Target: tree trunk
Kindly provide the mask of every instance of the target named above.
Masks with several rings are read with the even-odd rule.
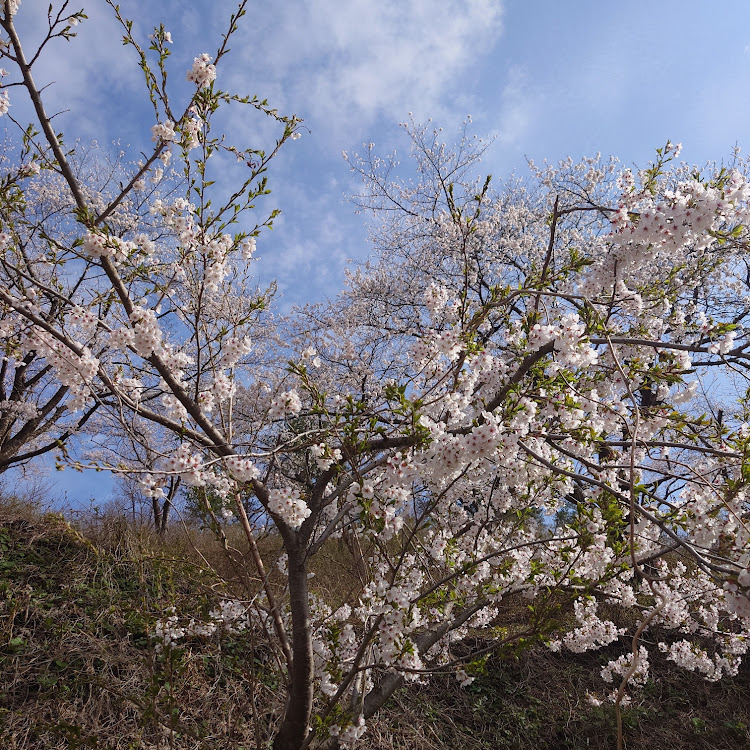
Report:
[[[292,652],[293,658],[289,682],[287,703],[284,718],[273,744],[274,750],[299,750],[306,737],[312,709],[313,693],[313,654],[308,594],[307,565],[303,551],[289,551],[288,568],[288,576],[292,625]]]

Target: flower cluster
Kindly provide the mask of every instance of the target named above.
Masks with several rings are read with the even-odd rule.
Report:
[[[204,287],[208,295],[212,295],[218,293],[221,284],[229,272],[227,261],[229,252],[233,244],[233,240],[230,234],[225,234],[210,238],[206,243],[197,245],[195,249],[212,262],[208,264],[204,272]]]
[[[98,258],[103,257],[110,258],[117,263],[120,263],[127,259],[132,252],[137,249],[136,243],[132,241],[127,241],[115,236],[110,236],[99,233],[88,232],[83,239],[83,251],[92,258]]]
[[[99,370],[100,362],[87,347],[82,348],[80,356],[50,334],[40,328],[33,328],[28,335],[26,341],[28,348],[44,354],[50,365],[55,369],[56,375],[61,384],[70,388],[71,398],[69,402],[69,408],[73,411],[83,409],[88,400],[88,394],[94,378]]]
[[[154,630],[152,635],[160,642],[156,644],[156,651],[159,652],[164,648],[168,648],[177,641],[185,637],[186,631],[184,627],[179,626],[179,618],[175,613],[175,609],[171,607],[170,613],[167,617],[157,620]]]
[[[207,88],[216,78],[216,67],[212,64],[210,55],[204,53],[195,58],[192,68],[187,74],[186,79],[190,82],[194,83],[200,88]]]
[[[186,119],[183,123],[181,128],[182,136],[181,145],[188,151],[192,150],[199,147],[201,143],[200,133],[205,121],[197,115]]]
[[[222,354],[221,363],[222,367],[228,368],[232,367],[252,350],[252,343],[250,338],[246,337],[233,336],[227,338],[222,341]]]
[[[250,628],[250,622],[247,605],[235,600],[221,600],[218,607],[210,611],[208,617],[208,622],[199,622],[192,618],[188,623],[182,625],[174,607],[170,608],[167,616],[158,620],[151,635],[156,640],[155,649],[157,653],[172,646],[182,639],[193,637],[211,637],[221,629],[228,633],[237,633],[242,632]]]
[[[450,290],[443,286],[433,282],[429,284],[425,291],[423,296],[426,307],[432,319],[436,321],[442,319],[449,321],[455,320],[459,305],[458,301],[452,297]]]
[[[323,364],[319,356],[317,356],[317,350],[313,347],[307,347],[301,354],[301,360],[305,363],[310,365],[315,368],[318,368]]]
[[[280,395],[272,400],[269,411],[269,419],[276,420],[289,416],[294,416],[300,413],[302,407],[302,403],[300,398],[296,391],[292,389]]]
[[[241,256],[244,262],[249,262],[253,257],[256,250],[256,238],[251,236],[244,239],[240,246]]]
[[[71,311],[68,317],[68,322],[82,330],[85,334],[90,335],[94,330],[99,322],[96,314],[91,310],[75,306]]]
[[[173,142],[176,138],[176,134],[174,128],[174,124],[171,120],[167,120],[163,123],[159,123],[151,127],[152,137],[152,141],[158,141]]]
[[[172,456],[164,461],[163,465],[166,472],[180,476],[183,482],[187,485],[201,487],[206,485],[207,479],[207,475],[203,468],[203,461],[199,453],[193,453],[189,443],[183,443]]]
[[[162,481],[158,478],[150,474],[146,474],[139,482],[144,496],[158,500],[163,499],[166,495],[162,485]]]
[[[211,390],[216,399],[220,402],[222,402],[233,397],[236,391],[236,385],[233,379],[225,374],[219,372],[215,374],[213,382],[211,386]]]
[[[259,473],[257,468],[251,459],[236,455],[225,458],[225,464],[229,472],[237,481],[244,482],[250,481],[258,477]]]
[[[600,674],[603,680],[608,683],[612,683],[615,675],[623,676],[631,669],[633,662],[633,653],[621,655],[618,659],[609,661],[607,665],[603,667]],[[648,657],[648,653],[645,647],[641,645],[638,650],[638,658],[636,668],[629,679],[629,683],[637,687],[643,687],[648,679],[650,666]]]
[[[37,405],[28,402],[4,400],[0,402],[0,413],[11,414],[15,417],[28,420],[36,418],[39,414],[39,409]]]
[[[342,459],[342,455],[341,450],[337,448],[332,450],[323,443],[311,446],[310,451],[311,455],[315,460],[318,467],[324,471],[329,469],[336,463]]]
[[[613,622],[601,620],[597,615],[597,603],[593,600],[583,600],[579,599],[574,602],[575,615],[581,625],[565,635],[562,641],[569,650],[577,653],[581,653],[608,645],[625,633],[625,628],[617,628]],[[550,646],[553,650],[560,650],[560,641],[551,641]]]
[[[332,725],[329,730],[330,736],[336,738],[339,745],[344,748],[352,748],[364,734],[366,730],[365,716],[359,715],[352,723],[347,725],[343,730],[336,724]]]
[[[538,349],[550,342],[554,342],[555,358],[559,363],[569,368],[587,368],[596,364],[598,360],[598,355],[595,349],[589,345],[586,339],[586,328],[576,313],[569,313],[561,318],[556,324],[548,325],[536,323],[531,328],[528,335],[528,344],[531,349]]]
[[[736,675],[739,668],[740,661],[738,656],[732,655],[724,656],[718,653],[712,658],[705,650],[687,640],[680,640],[670,645],[659,643],[659,649],[667,654],[667,658],[686,669],[699,672],[709,681],[713,682],[719,680],[725,675],[732,676]]]
[[[301,498],[299,490],[288,487],[282,490],[274,489],[269,491],[268,503],[268,507],[270,511],[278,516],[288,525],[294,529],[298,529],[302,524],[306,518],[310,517],[311,511],[305,501]]]
[[[155,312],[151,309],[139,307],[136,307],[130,315],[130,320],[133,326],[132,346],[138,355],[145,358],[151,355],[161,345],[162,333],[158,324]]]

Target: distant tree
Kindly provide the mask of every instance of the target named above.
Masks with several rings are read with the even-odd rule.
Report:
[[[479,149],[464,139],[455,149],[442,145],[440,132],[411,127],[417,175],[394,185],[392,164],[369,155],[352,161],[366,181],[361,204],[375,210],[378,258],[352,278],[342,298],[278,324],[267,316],[268,294],[256,289],[249,271],[256,239],[276,216],[250,213],[268,191],[265,170],[281,146],[300,135],[299,119],[281,116],[264,101],[223,92],[215,81],[245,3],[241,2],[216,53],[197,56],[187,78],[195,88],[179,108],[167,92],[170,33],[159,26],[145,50],[114,6],[144,72],[155,114],[153,150],[105,206],[94,202],[51,123],[15,25],[16,3],[4,0],[2,57],[12,70],[0,99],[19,85],[32,98],[42,135],[28,135],[41,170],[62,175],[69,199],[65,234],[49,236],[54,255],[46,281],[26,272],[21,286],[0,280],[0,302],[19,363],[31,353],[72,399],[70,412],[94,407],[136,446],[151,427],[157,432],[139,461],[98,459],[99,465],[138,476],[147,497],[162,498],[173,480],[205,492],[220,536],[223,516],[233,513],[248,546],[232,560],[252,561],[241,577],[250,626],[274,640],[280,677],[279,718],[259,727],[259,742],[290,750],[325,744],[352,746],[397,687],[445,671],[468,684],[488,654],[535,643],[578,651],[605,646],[629,632],[634,647],[604,669],[618,712],[628,687],[645,681],[649,655],[639,637],[649,627],[671,659],[712,679],[736,672],[750,635],[750,556],[746,492],[750,432],[747,395],[747,222],[750,192],[744,166],[695,172],[674,164],[678,149],[670,143],[638,174],[597,159],[543,168],[494,194],[489,179],[473,180]],[[342,601],[325,601],[316,591],[309,566],[338,537],[350,552],[359,583]],[[171,158],[181,165],[182,193],[149,196],[149,229],[116,224],[117,209]],[[231,106],[249,106],[278,129],[272,145],[239,148],[212,129],[217,112]],[[528,600],[529,624],[519,633],[495,627],[509,597]],[[32,194],[18,181],[19,203],[3,218],[6,253],[20,253],[22,241],[13,230]],[[165,642],[218,624],[195,625],[195,613],[178,613],[159,625]],[[65,5],[50,20],[50,37],[68,37],[83,14],[68,14]],[[615,603],[634,612],[630,632],[599,614],[600,602]],[[725,373],[738,388],[706,394],[712,373]],[[45,291],[58,304],[53,316],[36,302]],[[559,607],[571,604],[578,624],[566,627]],[[83,268],[90,269],[73,292],[65,282]],[[279,545],[257,545],[271,524]],[[570,515],[555,529],[552,518],[563,509]]]

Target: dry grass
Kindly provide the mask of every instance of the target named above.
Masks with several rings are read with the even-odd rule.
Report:
[[[587,692],[601,691],[600,668],[628,647],[623,643],[601,652],[582,654],[554,654],[544,649],[534,649],[509,662],[489,661],[487,673],[463,690],[450,677],[435,678],[428,684],[401,690],[390,707],[372,725],[369,746],[381,750],[461,748],[465,750],[581,750],[592,748],[612,750],[616,747],[615,719],[611,705],[591,706],[586,699]],[[750,670],[746,666],[737,678],[712,684],[682,670],[655,653],[651,660],[655,679],[634,696],[633,707],[624,711],[625,745],[629,750],[709,750],[750,747]]]
[[[83,533],[58,516],[41,515],[26,504],[0,504],[0,748],[11,750],[55,750],[64,748],[237,750],[263,747],[281,711],[279,674],[268,646],[257,632],[249,631],[222,640],[194,639],[185,647],[158,657],[147,635],[169,606],[205,615],[217,597],[215,568],[227,579],[229,589],[254,586],[242,537],[229,535],[230,560],[209,531],[174,532],[161,541],[146,528],[135,528],[117,518],[99,519]],[[437,750],[459,747],[463,750],[571,750],[615,747],[614,715],[611,706],[594,707],[586,701],[587,692],[602,693],[601,666],[629,648],[624,642],[592,654],[554,654],[541,647],[487,662],[486,672],[467,688],[460,688],[453,678],[437,675],[428,684],[404,687],[370,725],[364,746],[378,750]],[[666,661],[657,653],[652,654],[653,678],[625,713],[626,745],[630,750],[668,749],[750,748],[750,670],[745,666],[737,678],[712,685]],[[360,586],[352,556],[346,546],[333,541],[322,552],[313,565],[315,591],[334,607]],[[520,627],[528,616],[524,599],[509,599],[497,626]],[[272,560],[281,547],[270,535],[259,543]],[[281,591],[282,577],[274,572],[274,586]]]
[[[268,712],[276,702],[276,686],[264,684],[263,664],[257,662],[252,632],[219,643],[206,639],[194,648],[176,649],[157,657],[148,635],[170,605],[202,616],[215,601],[214,578],[185,553],[190,549],[164,543],[141,531],[129,534],[123,529],[102,529],[95,542],[55,516],[9,519],[6,512],[0,528],[0,674],[0,747],[9,749],[90,747],[123,748],[237,748],[254,746],[254,726],[246,720],[253,710]]]

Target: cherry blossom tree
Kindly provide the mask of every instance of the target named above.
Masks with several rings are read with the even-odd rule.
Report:
[[[37,314],[50,324],[64,324],[66,318],[60,312],[77,298],[78,290],[88,285],[92,269],[85,265],[61,275],[56,273],[56,243],[73,240],[66,232],[74,231],[75,222],[68,221],[72,206],[68,195],[59,180],[50,172],[40,173],[39,156],[28,138],[17,153],[6,153],[3,158],[8,167],[4,175],[1,210],[4,229],[0,238],[3,248],[0,270],[5,288],[33,301]],[[97,409],[95,401],[84,409],[70,409],[69,404],[74,402],[68,385],[63,384],[51,374],[52,366],[32,348],[19,353],[17,343],[22,331],[11,316],[4,315],[0,324],[4,342],[3,360],[0,366],[0,472],[27,463],[33,458],[61,447],[88,422]],[[105,192],[111,174],[102,169],[92,172],[82,158],[75,166],[88,177],[84,182],[89,190]],[[85,327],[85,316],[81,308],[78,324]],[[98,167],[106,166],[98,159]]]
[[[24,284],[0,280],[0,305],[16,363],[31,355],[67,396],[71,413],[94,408],[138,447],[133,456],[90,455],[97,467],[138,476],[147,497],[162,499],[174,481],[204,492],[216,532],[226,540],[226,523],[240,524],[254,571],[207,620],[196,613],[165,613],[153,630],[161,648],[230,629],[264,633],[273,644],[283,691],[277,716],[258,728],[259,740],[282,750],[357,743],[371,718],[399,686],[447,671],[467,685],[489,654],[536,643],[578,651],[602,647],[629,634],[633,646],[602,670],[603,688],[618,708],[648,675],[647,628],[670,659],[713,680],[737,672],[750,626],[747,472],[747,225],[750,192],[744,164],[696,171],[681,166],[670,143],[639,173],[596,158],[535,169],[530,178],[493,192],[491,180],[474,178],[483,146],[464,136],[456,148],[442,145],[442,133],[410,125],[417,176],[409,182],[395,180],[395,162],[368,153],[351,161],[365,181],[359,205],[375,211],[376,258],[353,277],[341,298],[279,324],[267,314],[270,294],[253,283],[251,260],[276,212],[255,208],[269,191],[265,173],[278,150],[301,134],[300,119],[280,115],[264,101],[219,89],[227,47],[247,4],[240,3],[215,54],[199,53],[187,74],[192,96],[178,105],[168,90],[171,34],[161,26],[143,47],[117,5],[112,8],[142,69],[154,111],[153,148],[105,204],[97,203],[52,126],[32,70],[39,55],[26,53],[13,21],[20,4],[5,0],[1,20],[5,64],[12,69],[0,94],[5,113],[22,91],[33,103],[40,135],[27,135],[40,170],[60,177],[68,198],[62,233],[45,232],[46,276],[37,275],[12,261]],[[339,537],[350,551],[358,584],[343,601],[325,600],[310,577],[311,562]],[[218,111],[246,107],[277,129],[271,143],[238,146],[212,128]],[[142,222],[118,224],[118,213],[171,163],[181,180],[169,194],[151,190]],[[22,210],[11,203],[1,218],[11,259],[23,253]],[[518,596],[529,602],[528,624],[515,631],[495,627],[506,604]],[[49,17],[49,39],[69,36],[82,17],[63,6]],[[636,623],[629,632],[601,614],[604,601],[633,611]],[[256,538],[270,529],[283,549],[281,557],[261,551]],[[14,189],[33,200],[25,182]],[[54,315],[39,299],[55,300]]]

